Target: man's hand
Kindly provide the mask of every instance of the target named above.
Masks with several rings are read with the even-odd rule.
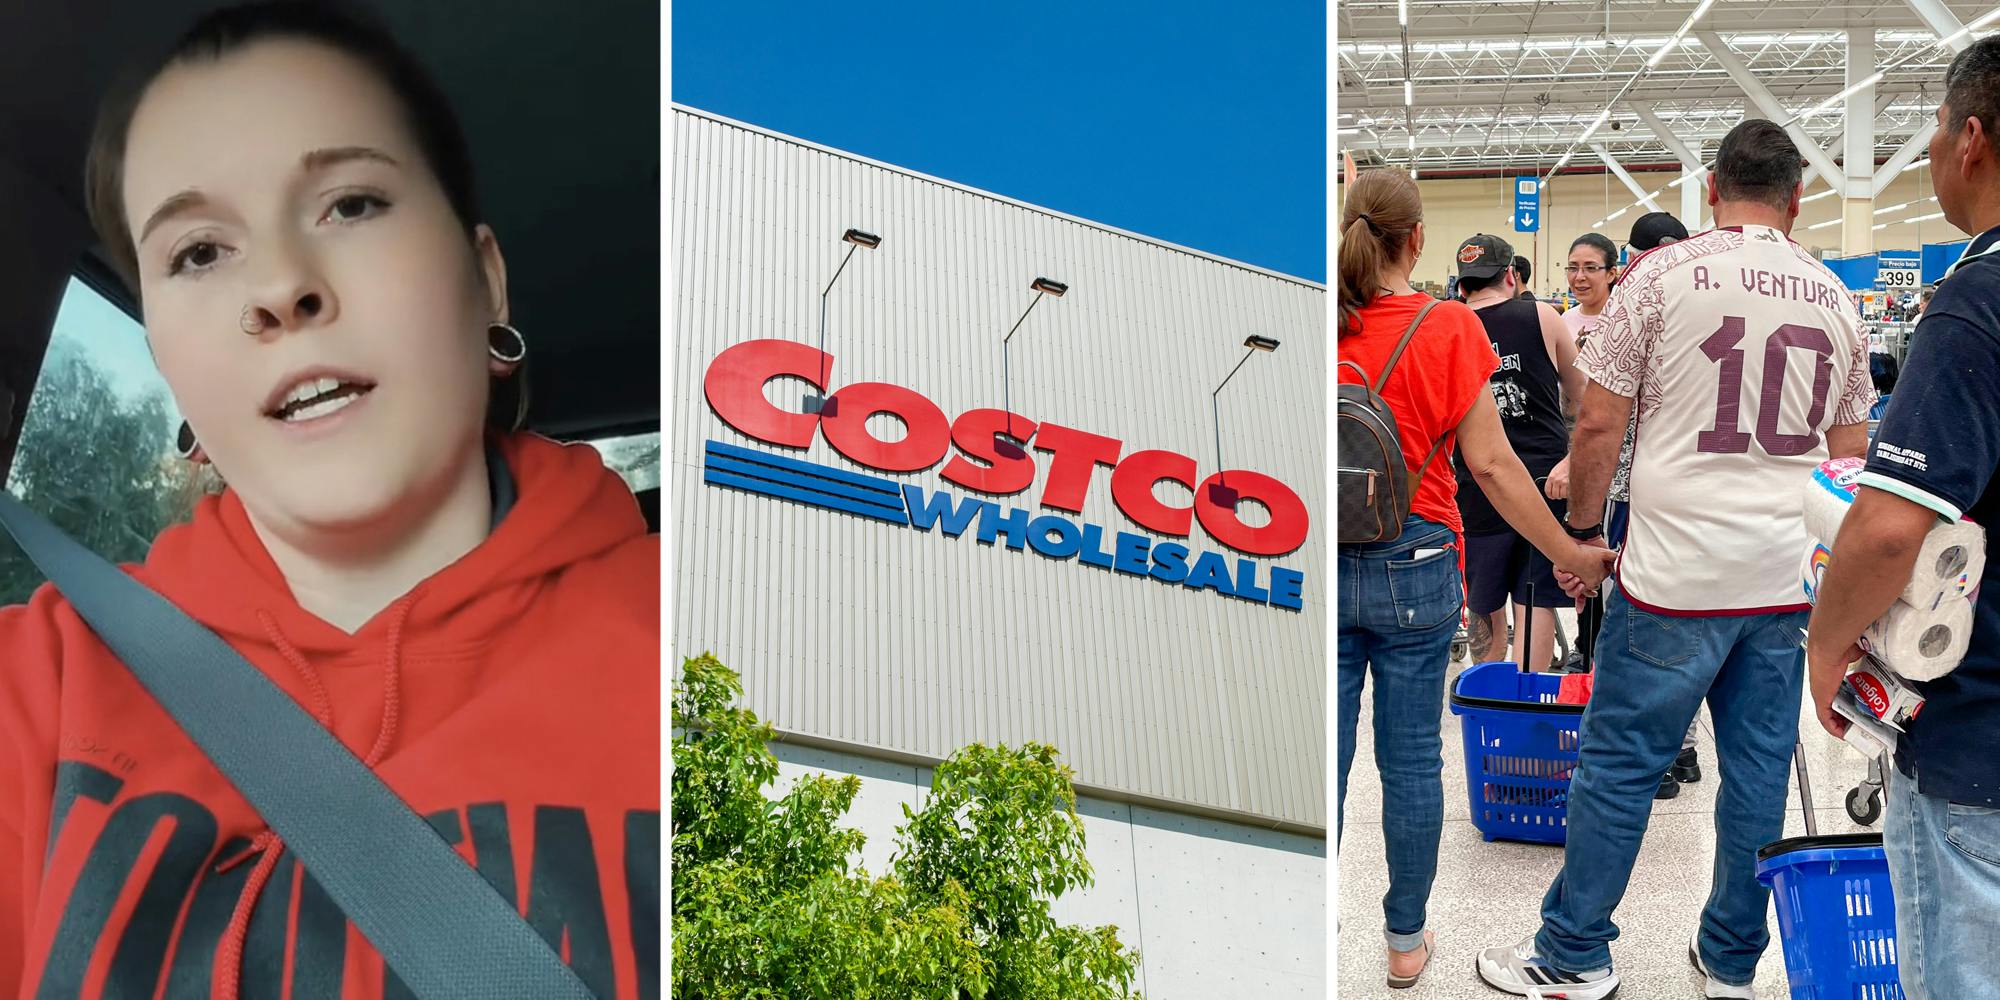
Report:
[[[1564,500],[1568,498],[1570,484],[1569,461],[1566,457],[1552,469],[1547,479],[1544,489],[1545,495],[1549,498],[1555,500]]]
[[[1814,662],[1809,645],[1807,668],[1813,706],[1823,728],[1837,738],[1844,738],[1851,723],[1832,708],[1833,702],[1844,680],[1847,667],[1862,658],[1865,654],[1858,644],[1853,644],[1833,662]]]
[[[1570,556],[1561,562],[1555,563],[1555,579],[1569,597],[1578,598],[1594,594],[1601,583],[1610,573],[1617,559],[1617,552],[1606,547],[1601,536],[1586,542],[1577,542]]]

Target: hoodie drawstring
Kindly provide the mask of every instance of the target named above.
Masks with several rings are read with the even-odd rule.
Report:
[[[257,900],[271,876],[284,849],[283,839],[267,828],[254,837],[247,849],[217,864],[213,874],[223,874],[254,854],[262,855],[246,881],[217,950],[213,968],[214,996],[218,1000],[238,1000],[243,956],[248,930]],[[415,595],[411,594],[391,606],[384,667],[384,709],[376,741],[363,762],[371,770],[388,754],[397,733],[400,713],[400,663],[403,632]],[[313,716],[330,731],[334,722],[331,703],[318,672],[280,630],[274,617],[261,608],[256,614],[270,641],[305,682],[311,696]]]

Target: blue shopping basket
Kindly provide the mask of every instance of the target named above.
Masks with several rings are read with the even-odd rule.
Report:
[[[1561,845],[1566,839],[1566,802],[1572,773],[1577,764],[1580,724],[1584,706],[1555,703],[1563,675],[1523,672],[1513,662],[1499,661],[1470,666],[1455,679],[1450,698],[1451,713],[1460,716],[1472,823],[1487,842],[1500,839]]]
[[[1895,912],[1887,863],[1879,834],[1792,837],[1766,846],[1758,854],[1757,877],[1772,888],[1792,1000],[1902,1000],[1896,961]]]

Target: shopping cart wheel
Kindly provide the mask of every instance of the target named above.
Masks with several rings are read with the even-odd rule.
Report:
[[[1453,639],[1450,650],[1450,656],[1452,663],[1470,659],[1470,644],[1469,639]]]
[[[1848,792],[1845,801],[1846,810],[1851,819],[1858,824],[1865,826],[1871,826],[1880,818],[1882,807],[1880,790],[1872,787],[1855,787]]]

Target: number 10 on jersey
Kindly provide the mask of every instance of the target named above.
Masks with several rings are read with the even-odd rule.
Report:
[[[1823,329],[1795,324],[1781,325],[1765,339],[1762,379],[1757,394],[1755,435],[1758,444],[1770,455],[1787,457],[1807,454],[1820,444],[1819,424],[1824,419],[1834,371],[1831,339]],[[1752,435],[1738,426],[1747,388],[1744,384],[1746,320],[1738,316],[1726,316],[1718,330],[1700,344],[1705,357],[1720,364],[1715,426],[1698,434],[1697,450],[1706,454],[1739,454],[1748,452]],[[1814,377],[1809,411],[1804,418],[1809,432],[1802,434],[1780,433],[1779,422],[1791,347],[1814,352]]]

